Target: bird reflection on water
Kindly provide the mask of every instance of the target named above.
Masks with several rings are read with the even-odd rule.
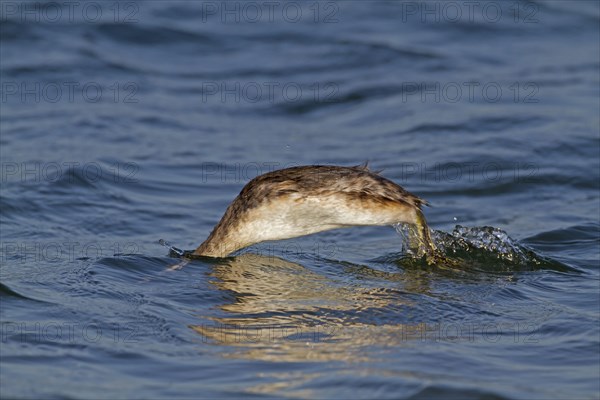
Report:
[[[220,344],[228,344],[244,350],[235,355],[254,359],[295,361],[308,360],[335,360],[356,361],[365,357],[361,347],[382,344],[399,346],[423,326],[410,321],[411,309],[414,305],[410,298],[413,293],[427,294],[429,290],[428,279],[419,270],[412,273],[388,273],[357,265],[345,269],[358,276],[367,274],[372,278],[374,273],[381,278],[397,283],[398,288],[366,287],[348,286],[327,276],[318,274],[299,264],[276,257],[246,253],[235,257],[218,260],[210,275],[215,286],[233,295],[233,301],[218,307],[225,313],[221,317],[212,317],[212,324],[190,326],[205,339]],[[407,323],[401,323],[385,321],[385,314],[392,310],[404,310]]]

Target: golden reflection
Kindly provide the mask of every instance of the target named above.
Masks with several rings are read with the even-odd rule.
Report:
[[[337,361],[359,362],[377,355],[375,349],[383,350],[388,346],[402,346],[422,335],[427,328],[415,322],[403,324],[386,321],[386,315],[405,312],[406,322],[411,320],[411,311],[414,306],[408,298],[411,293],[428,293],[428,280],[417,271],[409,272],[387,273],[363,266],[343,264],[336,266],[344,270],[344,274],[319,274],[299,264],[276,257],[251,254],[244,254],[233,258],[226,259],[213,267],[212,283],[220,289],[234,294],[236,300],[219,308],[226,313],[225,317],[212,317],[209,324],[190,326],[201,336],[204,342],[231,346],[231,351],[226,356],[261,360],[293,362],[298,361]],[[356,286],[356,282],[372,282],[377,279],[385,280],[380,287]],[[374,347],[366,352],[365,347]]]

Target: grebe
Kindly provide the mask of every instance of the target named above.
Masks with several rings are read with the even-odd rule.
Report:
[[[256,177],[250,181],[228,207],[220,221],[214,228],[206,240],[194,251],[194,255],[214,257],[225,257],[235,251],[263,241],[287,239],[333,229],[355,226],[378,226],[405,223],[416,226],[420,253],[431,256],[437,250],[430,237],[429,229],[420,207],[426,202],[395,183],[370,170],[366,164],[361,166],[347,167],[319,165],[293,167],[274,171]]]

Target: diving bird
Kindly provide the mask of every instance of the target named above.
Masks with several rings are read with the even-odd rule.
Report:
[[[356,226],[375,226],[409,224],[416,228],[416,238],[420,252],[431,256],[436,250],[421,208],[425,201],[372,170],[366,165],[349,167],[321,165],[300,166],[272,171],[256,177],[246,184],[239,194],[228,207],[220,221],[214,228],[206,240],[197,247],[193,254],[199,256],[224,257],[238,250],[259,242],[286,239],[334,229]]]

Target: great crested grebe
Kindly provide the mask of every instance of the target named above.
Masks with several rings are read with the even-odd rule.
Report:
[[[263,241],[287,239],[333,229],[355,226],[379,226],[403,223],[415,225],[420,253],[429,256],[435,254],[436,248],[430,237],[429,229],[420,207],[426,202],[393,182],[368,169],[367,165],[350,167],[313,165],[293,167],[274,171],[256,177],[250,181],[228,207],[220,221],[205,241],[194,251],[194,255],[214,257],[224,257],[237,250]]]

